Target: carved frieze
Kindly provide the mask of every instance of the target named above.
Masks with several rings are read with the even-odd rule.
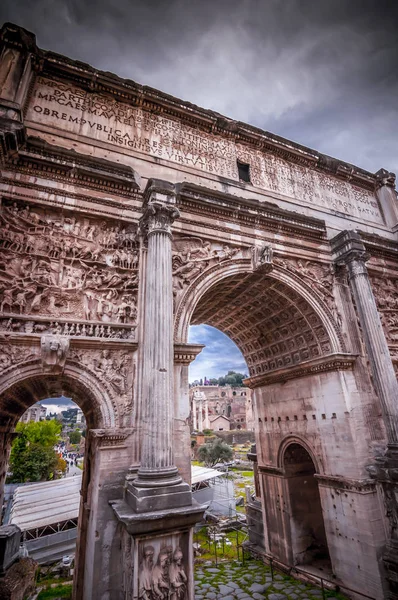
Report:
[[[45,333],[73,337],[81,337],[115,339],[130,339],[134,338],[135,324],[114,324],[92,323],[69,321],[53,321],[43,318],[34,318],[29,316],[13,317],[0,317],[0,332],[23,334],[41,334]]]
[[[103,323],[104,330],[108,323],[135,323],[137,318],[136,297],[138,282],[138,248],[135,238],[135,230],[127,231],[116,223],[101,221],[81,215],[56,212],[52,210],[26,204],[9,203],[5,201],[1,207],[0,216],[0,247],[2,255],[0,259],[0,313],[11,315],[51,316],[53,323],[60,319],[73,319],[77,321],[95,321]],[[68,331],[62,331],[62,335],[69,335]]]

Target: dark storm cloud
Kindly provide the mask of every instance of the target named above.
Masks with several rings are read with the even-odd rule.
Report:
[[[398,145],[396,132],[398,119],[398,47],[397,43],[398,9],[392,0],[166,0],[156,2],[152,0],[61,0],[3,0],[0,12],[2,19],[13,21],[36,33],[39,45],[121,75],[278,134],[373,171],[381,167],[398,170]]]

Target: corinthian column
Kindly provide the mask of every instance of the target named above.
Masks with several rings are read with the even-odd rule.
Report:
[[[394,446],[398,444],[398,385],[394,369],[370,282],[366,266],[367,255],[362,241],[358,233],[351,231],[341,233],[332,240],[337,264],[343,264],[347,266],[350,286],[355,302],[369,360],[374,382],[381,404],[389,446]]]
[[[192,502],[189,486],[183,482],[174,463],[173,454],[173,369],[174,359],[173,336],[173,305],[171,228],[173,221],[180,215],[176,205],[176,195],[174,185],[158,180],[149,180],[145,194],[144,214],[140,222],[141,229],[147,237],[148,246],[145,279],[145,316],[142,341],[143,379],[141,404],[146,415],[140,465],[137,478],[131,484],[127,498],[130,505],[138,512],[183,506]]]

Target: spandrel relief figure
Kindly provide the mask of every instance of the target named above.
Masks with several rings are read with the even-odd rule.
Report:
[[[204,241],[199,238],[178,238],[173,241],[173,268],[174,286],[176,292],[193,281],[199,275],[210,266],[233,258],[239,252],[239,248],[233,248],[227,244],[223,244],[221,249],[213,249],[210,241]]]
[[[119,360],[112,358],[110,350],[103,350],[99,359],[94,362],[94,367],[112,386],[116,391],[118,393],[122,395],[126,393],[126,383],[127,371],[125,365],[125,357],[123,357]],[[98,327],[97,336],[101,338],[101,331]]]
[[[169,553],[166,547],[160,550],[156,564],[153,570],[153,580],[152,578],[153,586],[153,596],[154,600],[166,600],[169,595],[170,584],[169,575]]]
[[[152,587],[153,568],[154,558],[154,550],[153,546],[148,545],[143,548],[143,559],[140,568],[138,578],[139,587],[138,594],[138,598],[145,600],[153,600]]]
[[[184,569],[183,562],[183,554],[181,548],[177,547],[172,556],[172,559],[169,570],[170,588],[170,600],[184,600],[187,596],[187,576]]]

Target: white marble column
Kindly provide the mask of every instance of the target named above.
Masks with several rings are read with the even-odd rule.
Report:
[[[196,402],[195,393],[193,394],[192,403],[192,407],[193,425],[193,430],[196,431],[197,431],[197,407]]]
[[[199,432],[203,432],[203,400],[202,395],[199,400],[199,409],[198,422]]]
[[[133,507],[137,510],[160,509],[166,495],[164,488],[179,488],[175,501],[178,506],[191,499],[190,495],[184,500],[182,496],[189,488],[182,480],[174,463],[173,452],[173,371],[174,363],[172,265],[171,226],[175,218],[179,216],[174,185],[158,180],[149,180],[145,196],[144,214],[140,222],[141,229],[146,236],[148,245],[145,275],[145,314],[142,340],[143,382],[141,389],[141,404],[145,412],[145,423],[140,464],[137,477],[132,484]],[[173,506],[174,502],[169,497],[168,506]]]
[[[206,397],[205,404],[205,416],[204,425],[205,429],[210,429],[209,416],[208,400]]]

